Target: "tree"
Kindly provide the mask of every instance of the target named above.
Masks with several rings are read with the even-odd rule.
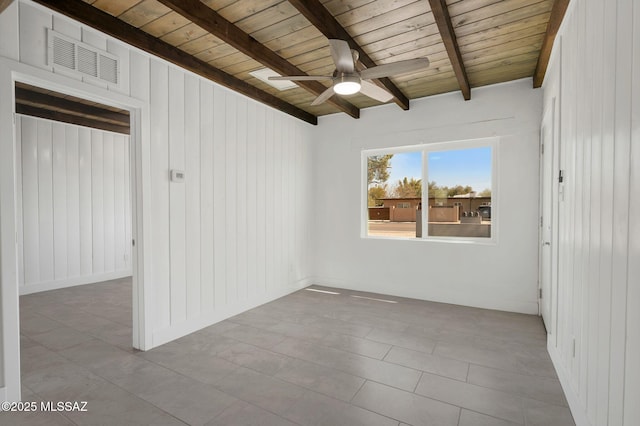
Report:
[[[413,178],[409,179],[405,176],[401,181],[400,179],[393,189],[392,193],[395,198],[412,198],[421,197],[422,193],[422,186],[421,179],[417,179]]]
[[[382,186],[373,186],[369,188],[368,193],[368,207],[382,206],[383,202],[378,200],[387,197],[386,185]]]
[[[492,192],[491,189],[487,188],[486,188],[477,195],[480,197],[490,197],[492,196]]]
[[[388,170],[391,166],[390,161],[394,154],[389,154],[387,155],[383,155],[369,156],[367,160],[367,171],[368,187],[373,183],[380,184],[386,183],[389,178],[389,172]]]

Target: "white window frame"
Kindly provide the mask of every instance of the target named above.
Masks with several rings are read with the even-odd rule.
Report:
[[[362,180],[361,189],[361,239],[374,239],[447,243],[467,244],[496,245],[498,240],[500,222],[499,217],[499,193],[498,176],[499,160],[498,156],[499,148],[499,138],[495,137],[421,144],[416,145],[362,150],[361,154],[361,176]],[[491,200],[492,212],[491,237],[487,238],[479,237],[468,237],[428,236],[428,183],[422,186],[422,205],[421,216],[423,227],[422,237],[416,238],[368,235],[367,176],[368,157],[376,155],[393,154],[412,152],[422,152],[422,182],[428,182],[428,154],[435,152],[480,148],[490,146],[492,155],[491,180],[492,202]]]

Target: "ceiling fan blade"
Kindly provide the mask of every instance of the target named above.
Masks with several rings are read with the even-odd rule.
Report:
[[[354,73],[354,63],[352,53],[350,48],[347,42],[343,40],[333,39],[329,39],[330,48],[332,57],[335,64],[338,72],[350,73]]]
[[[387,91],[366,80],[361,80],[361,86],[360,93],[365,95],[380,102],[385,103],[393,99],[393,95]]]
[[[331,76],[314,76],[304,75],[302,76],[276,76],[268,77],[269,80],[279,80],[298,81],[321,80],[330,80],[334,78]]]
[[[334,93],[333,87],[329,87],[329,88],[319,95],[311,104],[311,106],[315,106],[321,104],[331,97]]]
[[[366,79],[374,79],[392,76],[417,71],[424,68],[427,68],[429,64],[429,60],[426,58],[419,58],[417,59],[412,59],[381,65],[366,69],[361,72],[361,78]]]

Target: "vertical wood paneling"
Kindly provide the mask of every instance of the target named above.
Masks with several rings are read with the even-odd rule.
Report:
[[[265,259],[265,286],[263,291],[266,292],[274,287],[276,266],[275,263],[276,258],[275,255],[275,233],[278,232],[274,229],[275,217],[275,193],[277,189],[275,185],[275,181],[274,177],[276,170],[274,162],[275,155],[274,142],[274,123],[275,113],[270,110],[266,110],[266,117],[265,136],[266,140],[265,149],[266,153],[265,158],[265,191],[269,191],[268,198],[265,193],[264,213],[265,217],[265,241],[266,245],[265,250],[266,254]]]
[[[640,41],[640,7],[633,7],[633,31],[632,38],[633,42],[631,56],[633,60],[631,73],[633,77],[631,83],[631,137],[629,211],[632,215],[629,225],[627,317],[626,325],[627,329],[626,352],[625,357],[624,426],[631,426],[640,422],[640,406],[637,402],[640,397],[640,345],[640,315],[638,304],[640,300],[640,255],[640,221],[635,220],[634,213],[640,211],[640,77]]]
[[[22,3],[19,7],[20,26],[19,31],[20,55],[20,62],[42,68],[46,66],[47,62],[46,57],[47,48],[46,33],[45,28],[50,28],[52,25],[52,15],[43,10],[31,5]]]
[[[169,222],[170,215],[169,208],[169,155],[168,124],[169,120],[168,101],[168,90],[169,82],[167,65],[156,60],[150,60],[150,129],[152,146],[151,153],[151,164],[152,198],[151,202],[152,218],[151,228],[152,232],[151,238],[153,249],[153,261],[150,279],[153,284],[154,326],[161,329],[171,325],[170,251]]]
[[[114,242],[115,218],[114,171],[114,134],[106,132],[103,135],[103,174],[102,178],[103,186],[103,203],[104,213],[103,217],[104,229],[104,271],[110,271],[115,269],[115,253]]]
[[[638,125],[638,102],[640,59],[638,36],[640,32],[640,13],[632,0],[618,0],[606,4],[593,0],[573,1],[562,31],[562,78],[544,85],[560,91],[563,164],[568,176],[564,203],[560,206],[562,240],[565,245],[560,261],[559,285],[570,293],[561,293],[558,300],[559,334],[558,357],[554,357],[556,367],[571,384],[567,390],[577,422],[596,425],[631,425],[640,422],[637,400],[640,396],[640,349],[638,345],[638,282],[637,269],[639,230],[633,215],[638,209]],[[573,335],[578,337],[575,359],[571,351]]]
[[[256,293],[258,253],[257,236],[257,224],[261,215],[257,202],[257,134],[259,125],[256,114],[257,106],[255,102],[248,102],[246,116],[250,123],[247,130],[246,142],[247,142],[246,154],[247,214],[247,226],[246,231],[247,235],[246,256],[248,263],[246,266],[246,290],[248,298],[255,297]]]
[[[214,274],[214,168],[213,91],[213,86],[200,80],[199,86],[200,100],[200,157],[201,183],[200,187],[201,207],[200,258],[201,264],[201,312],[211,313],[214,309],[214,293],[215,287]]]
[[[80,265],[81,261],[80,224],[80,195],[79,191],[80,187],[79,162],[79,128],[76,126],[65,126],[66,152],[67,156],[66,163],[66,180],[67,184],[66,191],[67,195],[66,204],[67,238],[67,269],[68,277],[76,277],[81,275],[81,269]]]
[[[92,208],[93,204],[92,189],[92,151],[93,147],[91,135],[91,130],[87,128],[80,128],[78,132],[79,142],[78,141],[79,161],[79,208],[80,256],[80,269],[81,275],[91,275],[93,272],[93,219]]]
[[[52,127],[51,122],[41,121],[37,121],[38,157],[38,175],[39,237],[39,258],[40,280],[45,281],[52,281],[54,278],[54,252],[53,229],[53,196],[52,173]]]
[[[67,264],[67,243],[68,234],[67,225],[67,201],[68,197],[67,190],[66,161],[67,160],[65,127],[62,123],[53,123],[52,130],[53,177],[52,181],[53,185],[53,217],[54,259],[55,263],[54,268],[54,276],[55,280],[65,279],[68,275]]]
[[[19,2],[15,1],[10,4],[0,16],[0,28],[2,28],[3,35],[0,39],[0,56],[12,59],[18,61],[20,53],[19,44]]]
[[[114,193],[113,200],[114,228],[114,270],[121,270],[126,268],[125,252],[126,240],[125,222],[127,211],[125,208],[125,186],[124,182],[126,173],[125,170],[126,165],[125,150],[129,147],[125,142],[125,137],[120,135],[114,135],[113,148]]]
[[[91,178],[92,184],[91,188],[92,210],[93,214],[92,221],[92,262],[94,275],[105,271],[105,228],[104,203],[104,134],[97,130],[91,130],[91,143],[92,147],[91,152]]]
[[[236,303],[238,298],[237,275],[237,249],[238,245],[237,222],[237,205],[238,201],[237,184],[237,176],[235,172],[237,151],[237,113],[236,109],[237,99],[234,95],[225,97],[226,109],[226,119],[225,123],[226,131],[225,140],[226,146],[225,148],[227,171],[224,203],[226,207],[226,224],[225,228],[226,254],[226,287],[227,303]]]
[[[185,183],[170,182],[169,190],[170,232],[169,238],[171,269],[171,323],[178,323],[186,320],[186,278],[185,235]],[[169,67],[169,117],[171,117],[169,124],[169,170],[185,170],[185,140],[184,118],[185,108],[184,73],[173,67]]]
[[[266,193],[267,189],[266,182],[266,124],[265,120],[266,110],[263,108],[259,108],[256,112],[256,151],[257,155],[256,174],[257,187],[256,234],[256,249],[257,253],[256,270],[256,280],[255,293],[260,294],[264,293],[266,284],[266,258],[267,254],[266,245],[266,210],[267,198]]]
[[[225,127],[226,119],[226,100],[227,92],[223,89],[216,87],[214,93],[214,113],[213,117],[214,123],[214,190],[214,243],[215,307],[224,307],[227,303],[227,266],[226,233],[227,226],[226,219],[226,204],[228,200],[226,196],[227,165],[226,158],[226,132]]]
[[[145,225],[145,254],[142,274],[153,317],[148,327],[160,336],[156,342],[183,333],[195,326],[291,290],[297,279],[311,276],[311,271],[301,264],[299,253],[305,251],[308,240],[299,237],[299,229],[308,219],[302,200],[310,200],[307,194],[311,170],[310,163],[298,164],[298,157],[307,157],[309,148],[297,139],[310,140],[310,133],[298,133],[299,123],[291,118],[159,60],[151,58],[89,28],[26,3],[20,6],[20,54],[23,62],[46,68],[45,28],[52,27],[96,47],[117,54],[121,59],[121,86],[113,89],[143,101],[141,142],[141,217],[151,218]],[[36,135],[21,148],[25,158],[22,176],[34,176],[26,185],[35,187],[34,196],[24,202],[35,206],[24,217],[25,228],[31,219],[39,229],[50,228],[51,235],[25,234],[24,249],[33,245],[39,256],[50,258],[50,266],[36,258],[37,276],[65,274],[82,276],[106,272],[111,268],[130,267],[131,222],[122,213],[130,210],[129,149],[120,136],[82,128],[66,129],[64,144],[56,137],[52,154],[51,130],[29,129]],[[170,183],[170,170],[185,170],[185,183]],[[43,206],[50,211],[51,225],[35,214]],[[65,256],[52,257],[66,245]],[[56,225],[61,216],[66,219],[60,227]],[[87,79],[86,84],[106,86]],[[60,184],[64,189],[56,193],[55,189]]]
[[[96,274],[119,272],[118,276],[130,271],[130,263],[125,260],[126,228],[131,219],[124,200],[128,193],[128,171],[125,167],[129,137],[87,128],[20,115],[19,122],[21,181],[27,179],[21,187],[22,209],[22,240],[23,252],[20,262],[28,267],[27,274],[21,274],[21,285],[26,286],[24,291],[32,292],[104,280],[104,275],[91,279]],[[95,272],[93,258],[96,251],[102,262],[102,268]],[[52,248],[42,251],[40,241],[44,239]],[[113,255],[116,251],[122,261],[115,264]],[[51,268],[52,275],[41,274],[42,269]],[[95,223],[103,223],[102,227],[94,228]],[[93,149],[94,142],[100,149]],[[100,240],[103,246],[96,247]],[[102,182],[101,188],[94,186]],[[94,239],[94,231],[99,235]]]
[[[39,221],[38,214],[39,208],[38,185],[38,148],[37,125],[31,125],[23,118],[21,119],[22,173],[23,201],[22,205],[23,217],[23,222],[24,282],[36,282],[40,281],[40,273],[39,260],[40,256],[39,241]]]
[[[253,121],[249,120],[247,116],[247,100],[244,98],[238,98],[236,108],[236,116],[238,121],[236,147],[236,178],[235,176],[236,186],[237,202],[236,207],[237,262],[236,266],[237,270],[237,291],[239,300],[246,300],[248,291],[247,288],[247,275],[248,261],[247,256],[248,252],[247,245],[248,231],[247,233],[248,205],[247,176],[247,128],[256,125]]]
[[[201,159],[200,110],[201,104],[200,100],[199,81],[195,76],[187,75],[185,79],[185,128],[185,159],[186,181],[185,208],[186,224],[186,302],[187,318],[199,317],[201,310],[201,248],[201,216],[202,212],[201,195],[202,180],[200,163]]]

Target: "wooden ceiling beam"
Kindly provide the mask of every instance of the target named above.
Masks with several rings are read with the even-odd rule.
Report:
[[[119,125],[87,117],[80,116],[47,108],[17,103],[16,106],[16,113],[37,117],[50,120],[68,123],[82,126],[126,134],[130,134],[130,125]]]
[[[470,100],[471,96],[469,81],[466,72],[455,33],[445,0],[429,0],[432,13],[434,17],[441,36],[464,98],[466,100]]]
[[[219,38],[241,52],[282,75],[306,75],[304,72],[259,42],[199,0],[157,0],[215,36]],[[327,102],[355,118],[359,118],[359,109],[338,96],[332,96]],[[324,92],[327,88],[317,81],[296,81],[297,84],[317,96]]]
[[[538,88],[542,86],[550,58],[555,38],[560,27],[569,4],[570,0],[555,0],[554,4],[553,4],[549,21],[547,27],[540,53],[533,78],[533,87]]]
[[[358,51],[359,55],[359,59],[368,69],[377,65],[362,49],[346,30],[324,6],[319,0],[289,0],[289,3],[295,7],[306,19],[324,35],[329,39],[339,39],[347,41],[351,49]],[[393,101],[404,110],[409,110],[409,100],[401,90],[392,82],[390,78],[381,78],[374,81],[377,85],[390,92],[394,96]]]
[[[228,88],[304,121],[316,125],[317,117],[266,92],[261,90],[194,57],[169,44],[102,11],[81,0],[67,0],[63,1],[49,0],[34,0],[38,3],[133,46],[165,60]]]
[[[108,122],[124,126],[130,126],[130,118],[128,113],[115,112],[98,106],[84,104],[79,102],[31,90],[24,88],[16,87],[15,92],[16,103],[21,104],[26,104],[47,109],[52,109],[73,115],[84,116],[90,116],[91,119]]]
[[[13,1],[14,0],[0,0],[0,13],[1,13],[9,6],[10,6]]]

